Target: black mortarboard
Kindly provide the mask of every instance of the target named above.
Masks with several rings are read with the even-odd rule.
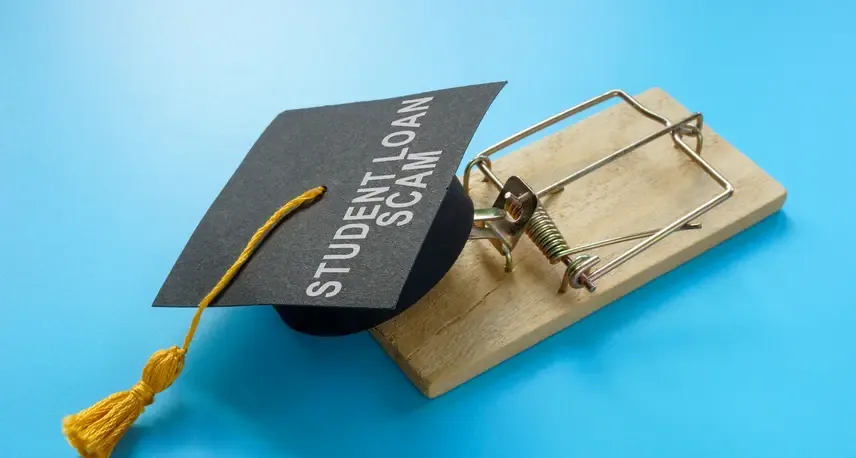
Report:
[[[410,307],[442,278],[462,251],[472,225],[473,207],[456,176],[460,161],[485,112],[505,83],[494,83],[434,91],[382,100],[286,111],[277,116],[260,137],[197,226],[154,301],[155,306],[196,306],[240,253],[249,237],[285,200],[317,185],[328,187],[323,200],[291,216],[288,222],[275,230],[212,306],[273,305],[288,325],[302,332],[320,335],[341,335],[369,329]]]

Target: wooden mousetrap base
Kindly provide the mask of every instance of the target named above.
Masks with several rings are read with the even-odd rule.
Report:
[[[777,211],[785,202],[786,189],[705,125],[702,156],[735,186],[733,196],[698,219],[703,229],[676,232],[599,280],[595,294],[583,289],[557,293],[564,266],[549,263],[527,237],[522,238],[514,251],[515,267],[513,273],[504,273],[504,259],[487,240],[470,241],[456,263],[437,286],[408,311],[370,331],[413,382],[427,397],[439,396],[685,262]],[[721,188],[665,136],[568,186],[563,192],[542,199],[571,247],[647,229],[658,229],[721,192]],[[662,127],[622,102],[610,108],[494,161],[493,169],[502,181],[516,174],[537,190]],[[651,89],[637,97],[642,104],[676,122],[691,113],[660,89]],[[477,207],[490,207],[498,193],[475,169],[471,195]],[[631,245],[623,244],[594,250],[605,262]]]

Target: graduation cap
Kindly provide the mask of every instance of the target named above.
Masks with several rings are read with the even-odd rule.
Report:
[[[202,311],[208,306],[243,306],[272,305],[289,327],[307,334],[329,336],[350,334],[372,328],[411,307],[447,273],[463,249],[473,225],[474,207],[455,174],[463,155],[484,114],[505,83],[490,83],[429,92],[388,99],[287,111],[279,114],[261,135],[195,229],[153,302],[156,307],[198,307],[184,345],[155,352],[144,369],[142,380],[130,390],[114,394],[94,406],[64,420],[64,434],[83,457],[105,457],[156,394],[170,386],[179,374]]]

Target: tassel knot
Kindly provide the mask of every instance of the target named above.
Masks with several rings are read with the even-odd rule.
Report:
[[[141,403],[143,407],[152,404],[154,400],[155,394],[162,392],[174,383],[182,371],[184,364],[185,350],[176,346],[174,346],[168,349],[155,352],[144,367],[142,379],[128,391],[132,395]]]
[[[147,390],[152,393],[151,397],[165,390],[174,383],[180,374],[184,366],[185,357],[186,351],[180,347],[174,346],[167,349],[155,352],[144,367],[141,380],[137,385],[142,385],[145,387],[140,390]]]
[[[141,380],[128,391],[137,398],[142,404],[146,406],[151,405],[154,401],[154,397],[155,393],[148,384]]]

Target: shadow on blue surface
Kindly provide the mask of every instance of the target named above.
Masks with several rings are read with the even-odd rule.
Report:
[[[265,444],[264,453],[280,456],[289,452],[298,456],[346,456],[369,450],[397,435],[399,443],[407,443],[406,434],[419,434],[395,427],[409,417],[409,424],[421,422],[410,414],[431,416],[431,405],[456,403],[462,411],[497,402],[497,393],[526,383],[532,374],[554,363],[558,354],[573,352],[586,361],[586,355],[596,354],[611,337],[661,306],[665,297],[677,297],[706,276],[727,270],[739,259],[770,246],[793,230],[786,213],[780,212],[575,325],[440,398],[428,401],[413,387],[366,333],[342,338],[319,338],[302,335],[287,329],[273,309],[266,307],[251,309],[222,309],[218,325],[195,345],[184,377],[162,402],[152,422],[135,426],[120,443],[114,455],[118,458],[130,458],[141,441],[148,453],[157,448],[167,454],[194,445],[209,446],[228,441],[236,421],[242,426],[241,431],[252,431],[256,443]],[[458,428],[458,422],[441,422],[440,428]]]

